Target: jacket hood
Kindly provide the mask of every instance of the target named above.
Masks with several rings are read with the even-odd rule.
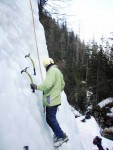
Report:
[[[54,68],[58,68],[57,65],[55,65],[51,64],[46,67],[46,73],[49,69]]]

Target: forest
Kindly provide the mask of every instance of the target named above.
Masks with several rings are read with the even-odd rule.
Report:
[[[52,18],[50,13],[44,10],[43,6],[45,5],[47,1],[43,2],[43,4],[39,5],[40,11],[40,20],[44,27],[47,44],[49,55],[49,56],[55,60],[55,62],[61,70],[64,76],[65,82],[66,82],[65,91],[67,98],[69,102],[74,108],[78,110],[83,114],[85,114],[89,105],[92,109],[92,114],[96,116],[95,113],[96,109],[96,105],[101,101],[109,97],[113,97],[113,52],[113,48],[109,45],[109,41],[107,40],[105,41],[103,45],[103,38],[101,38],[102,40],[102,44],[98,45],[96,41],[94,39],[90,40],[87,44],[79,38],[79,35],[78,35],[72,31],[68,31],[67,24],[65,20],[60,23],[59,22],[59,21]],[[113,123],[113,118],[112,121]]]

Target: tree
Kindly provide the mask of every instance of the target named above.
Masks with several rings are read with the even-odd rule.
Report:
[[[37,0],[39,8],[39,12],[43,12],[41,11],[45,8],[44,7],[46,4],[48,0]]]

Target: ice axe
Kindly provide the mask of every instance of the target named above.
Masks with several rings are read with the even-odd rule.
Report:
[[[29,67],[27,67],[21,71],[21,75],[24,71],[29,77],[31,82],[31,84],[33,84],[33,80],[31,76],[27,70]],[[35,93],[35,89],[34,88],[32,92]]]
[[[36,74],[35,65],[33,60],[30,56],[30,53],[24,57],[27,58],[28,57],[31,61],[33,66],[34,74],[35,76]]]

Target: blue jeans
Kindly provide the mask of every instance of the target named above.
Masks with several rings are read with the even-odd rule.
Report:
[[[64,134],[60,127],[58,122],[56,118],[56,115],[58,106],[53,106],[51,107],[46,107],[46,120],[48,124],[51,128],[56,136],[59,138],[63,138],[64,136]]]

